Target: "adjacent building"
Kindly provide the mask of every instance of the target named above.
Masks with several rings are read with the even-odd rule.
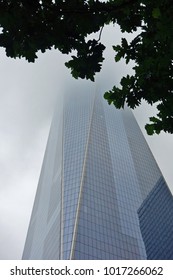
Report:
[[[147,259],[161,259],[159,260],[169,259],[173,260],[173,200],[172,195],[168,188],[165,187],[165,183],[162,177],[161,177],[152,190],[143,202],[141,206],[138,211],[139,219],[140,223],[140,227],[146,250],[147,255]]]
[[[162,181],[162,189],[168,191],[168,188],[139,127],[130,109],[118,110],[108,104],[98,92],[94,92],[89,87],[84,90],[73,90],[65,95],[64,100],[59,101],[54,115],[46,150],[35,200],[22,259],[147,259],[147,255],[150,250],[146,244],[147,232],[140,229],[146,228],[147,220],[154,220],[153,212],[148,210],[144,206],[139,210],[141,206],[158,182]],[[153,222],[151,243],[153,241],[152,249],[159,244],[155,242],[154,231],[159,228]],[[158,219],[164,228],[169,231],[162,217],[158,208]],[[146,220],[144,220],[141,211],[146,211]],[[173,200],[171,196],[169,205],[173,205]]]

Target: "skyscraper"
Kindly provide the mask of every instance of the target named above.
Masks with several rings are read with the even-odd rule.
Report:
[[[58,104],[53,120],[48,141],[35,200],[22,259],[147,259],[147,253],[140,227],[138,211],[142,204],[159,180],[163,180],[163,188],[168,188],[159,169],[130,109],[116,110],[113,106],[109,106],[98,92],[94,93],[89,88],[85,91],[77,90],[66,94],[65,99]]]

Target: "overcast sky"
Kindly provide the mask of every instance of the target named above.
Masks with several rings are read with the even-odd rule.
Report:
[[[81,89],[87,86],[87,81],[77,81],[72,78],[69,71],[64,65],[64,61],[68,60],[67,56],[63,56],[57,51],[49,51],[44,54],[40,54],[38,59],[34,64],[30,64],[23,60],[15,60],[6,57],[4,50],[1,49],[0,78],[0,186],[0,259],[20,259],[22,254],[37,185],[44,153],[48,136],[50,125],[57,96],[65,91],[75,87],[75,85],[80,83]],[[143,128],[149,116],[155,113],[155,108],[144,105],[135,111],[135,115],[140,126],[141,126],[146,138],[162,172],[170,188],[173,193],[173,174],[172,169],[173,147],[173,136],[163,133],[158,136],[147,137]],[[102,40],[107,43],[108,47],[105,53],[106,59],[104,63],[102,73],[97,76],[99,86],[101,91],[109,90],[114,84],[118,84],[122,75],[131,72],[130,67],[128,67],[122,62],[115,64],[113,60],[114,54],[110,46],[120,42],[120,32],[115,28],[108,27],[103,29]]]

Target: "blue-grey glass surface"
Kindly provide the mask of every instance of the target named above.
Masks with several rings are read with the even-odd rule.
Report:
[[[72,239],[73,239],[76,216],[79,199],[80,188],[83,169],[85,157],[85,153],[89,131],[89,126],[90,124],[93,106],[94,96],[92,91],[86,91],[85,94],[80,92],[76,92],[71,96],[71,92],[66,94],[65,98],[64,111],[64,121],[63,154],[63,196],[63,259],[69,259],[72,246]]]
[[[173,258],[173,199],[172,195],[168,189],[165,185],[165,182],[162,175],[155,186],[151,191],[143,202],[138,211],[140,226],[145,246],[146,249],[147,259],[155,259],[155,260],[159,259],[172,260]]]
[[[148,255],[146,240],[147,233],[141,229],[141,219],[137,212],[142,204],[155,187],[159,179],[162,175],[130,109],[118,110],[113,106],[109,106],[103,98],[101,93],[95,91],[93,85],[89,84],[84,91],[80,88],[66,93],[64,97],[64,102],[59,102],[52,124],[38,187],[23,255],[23,259],[147,259]],[[163,189],[169,190],[163,178]],[[156,243],[153,235],[151,249]],[[152,221],[153,217],[146,213],[146,217]],[[170,231],[169,227],[165,224],[165,230]],[[163,215],[158,212],[158,216]]]
[[[62,150],[62,140],[63,118],[63,105],[61,99],[61,105],[55,113],[54,116],[51,127],[46,150],[43,163],[36,195],[33,208],[26,240],[22,259],[61,259],[61,235],[62,227],[61,229],[62,220],[61,222],[62,204]]]

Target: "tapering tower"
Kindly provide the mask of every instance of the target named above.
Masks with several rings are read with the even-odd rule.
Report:
[[[65,95],[64,100],[58,104],[54,115],[46,150],[35,200],[22,259],[147,259],[147,253],[141,231],[138,210],[143,202],[160,180],[162,180],[163,188],[168,189],[166,184],[154,158],[130,109],[118,110],[106,103],[101,94],[92,91],[88,86],[87,90],[73,90]]]

